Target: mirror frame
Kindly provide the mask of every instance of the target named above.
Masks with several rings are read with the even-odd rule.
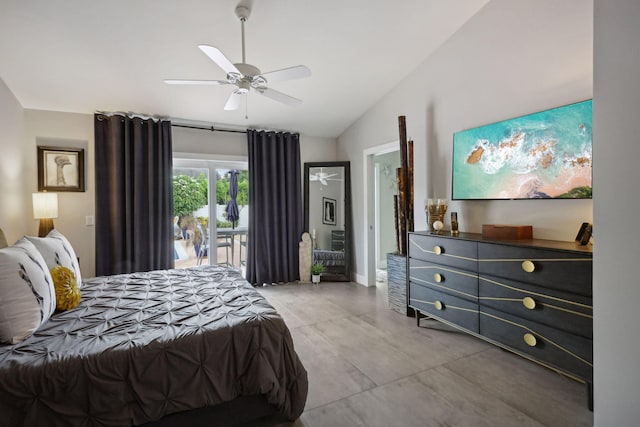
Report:
[[[351,281],[352,269],[352,224],[350,162],[348,161],[330,161],[326,162],[304,162],[304,230],[309,233],[309,187],[310,183],[309,178],[309,174],[310,168],[327,167],[344,167],[344,192],[345,198],[344,202],[345,216],[344,225],[345,239],[344,243],[345,259],[345,270],[343,275],[335,274],[327,274],[323,273],[322,278],[327,281]]]

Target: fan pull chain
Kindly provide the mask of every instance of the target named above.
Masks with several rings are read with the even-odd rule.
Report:
[[[248,120],[248,94],[246,94],[245,97],[245,119]]]

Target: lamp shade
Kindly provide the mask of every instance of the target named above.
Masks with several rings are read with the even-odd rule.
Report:
[[[57,193],[50,193],[43,192],[39,193],[32,193],[33,209],[33,215],[35,219],[39,219],[58,218],[58,197]]]

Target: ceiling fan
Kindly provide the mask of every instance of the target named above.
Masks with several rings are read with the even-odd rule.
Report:
[[[312,182],[316,181],[321,183],[323,185],[328,185],[328,181],[342,181],[342,179],[338,178],[334,178],[332,177],[339,175],[336,173],[331,174],[323,172],[322,167],[319,173],[311,174],[309,176],[309,180]]]
[[[274,71],[263,73],[256,67],[245,62],[245,45],[244,24],[250,16],[250,7],[243,5],[236,6],[235,12],[241,23],[242,49],[242,62],[233,64],[218,48],[207,45],[198,45],[200,49],[227,74],[227,80],[190,80],[168,79],[163,81],[168,84],[181,85],[235,85],[236,87],[230,95],[225,104],[224,110],[234,110],[238,108],[242,97],[252,89],[256,92],[270,99],[292,106],[301,104],[301,100],[268,87],[267,84],[288,80],[310,77],[311,71],[306,66],[300,65]]]

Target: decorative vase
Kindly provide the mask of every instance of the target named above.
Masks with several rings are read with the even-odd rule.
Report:
[[[387,253],[387,273],[388,307],[393,310],[404,315],[409,316],[413,314],[413,309],[408,308],[407,299],[407,294],[406,290],[407,286],[406,274],[407,266],[407,257],[396,253]]]
[[[439,221],[444,224],[444,220],[447,209],[448,208],[447,199],[442,199],[427,199],[425,206],[426,214],[427,214],[429,230],[432,232],[439,231],[434,229],[433,222]]]

